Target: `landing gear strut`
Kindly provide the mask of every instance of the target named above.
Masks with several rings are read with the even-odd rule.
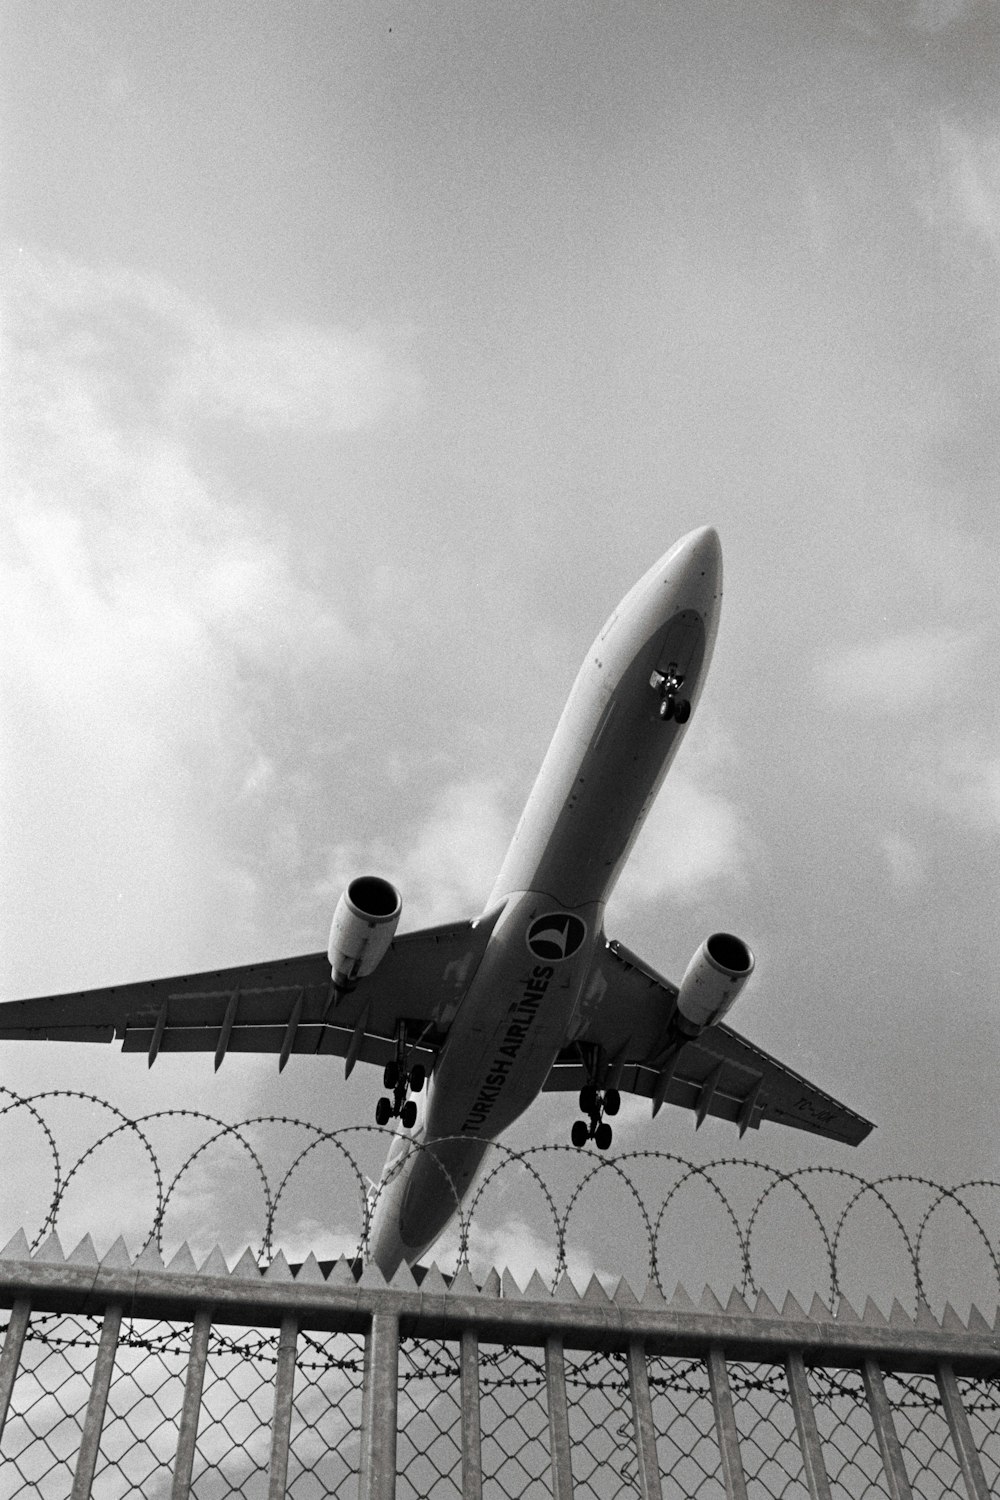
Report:
[[[617,1089],[611,1088],[601,1090],[589,1083],[580,1091],[579,1102],[581,1110],[589,1119],[575,1121],[572,1127],[571,1138],[574,1147],[583,1148],[591,1138],[599,1150],[608,1150],[612,1141],[612,1128],[603,1117],[616,1115],[620,1107],[620,1095]]]
[[[392,1098],[383,1096],[378,1100],[375,1113],[376,1123],[381,1126],[387,1125],[392,1118],[399,1118],[404,1129],[411,1129],[416,1122],[418,1108],[414,1100],[408,1098],[409,1092],[420,1093],[427,1077],[425,1066],[418,1062],[408,1067],[405,1033],[401,1026],[396,1038],[396,1058],[385,1065],[383,1077],[383,1086],[392,1092]]]
[[[659,695],[660,699],[658,711],[660,718],[665,721],[673,720],[679,724],[685,723],[690,716],[691,705],[689,700],[677,696],[684,681],[684,674],[678,672],[675,663],[670,663],[665,673],[656,670],[651,674],[650,685]]]

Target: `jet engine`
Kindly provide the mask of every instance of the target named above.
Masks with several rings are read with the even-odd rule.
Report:
[[[734,1003],[754,968],[754,957],[750,949],[739,937],[726,933],[715,933],[706,939],[692,959],[681,982],[677,998],[677,1025],[680,1030],[692,1038],[721,1019]]]
[[[397,928],[401,912],[400,894],[391,883],[377,876],[363,876],[351,881],[339,899],[331,926],[328,953],[334,985],[342,989],[349,988],[359,979],[371,974],[387,951]]]

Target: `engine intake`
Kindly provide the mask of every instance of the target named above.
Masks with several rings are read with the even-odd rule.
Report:
[[[363,876],[351,881],[339,900],[332,921],[328,951],[334,985],[345,989],[372,973],[389,948],[401,916],[401,899],[399,893],[391,883],[377,876]]]
[[[755,961],[751,949],[739,938],[729,933],[714,933],[704,942],[691,960],[680,986],[677,999],[677,1023],[683,1032],[692,1037],[722,1019],[734,1003],[753,970]]]

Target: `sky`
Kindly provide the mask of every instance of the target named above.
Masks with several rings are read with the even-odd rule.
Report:
[[[1000,427],[1000,18],[995,0],[890,0],[706,5],[299,0],[298,4],[9,0],[4,9],[3,450],[0,669],[0,994],[10,999],[319,950],[346,880],[377,871],[400,885],[406,929],[480,911],[584,652],[615,603],[678,536],[704,523],[719,529],[727,575],[720,637],[699,712],[609,908],[606,929],[675,981],[709,931],[738,931],[757,953],[757,972],[730,1023],[879,1125],[858,1152],[771,1128],[738,1143],[731,1128],[626,1103],[615,1145],[663,1147],[704,1160],[746,1152],[786,1170],[813,1163],[961,1181],[1000,1177],[996,1096],[1000,786],[998,606]],[[279,1080],[273,1059],[161,1056],[153,1070],[112,1048],[3,1044],[0,1079],[18,1093],[77,1088],[132,1114],[189,1106],[228,1118],[287,1113],[332,1129],[372,1121],[378,1078],[296,1058]],[[511,1145],[567,1140],[573,1112],[546,1098],[509,1135]],[[287,1228],[301,1246],[337,1227],[313,1202]],[[11,1231],[37,1188],[27,1151],[25,1175],[6,1196]],[[128,1225],[129,1171],[103,1188]],[[223,1165],[199,1189],[219,1209]]]

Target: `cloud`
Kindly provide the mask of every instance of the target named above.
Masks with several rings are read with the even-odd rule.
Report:
[[[923,855],[914,843],[897,832],[891,831],[882,835],[879,841],[879,846],[888,866],[891,878],[895,887],[900,890],[910,889],[922,883],[926,873],[925,861]]]
[[[913,798],[975,828],[989,832],[1000,824],[1000,755],[994,742],[972,735],[923,742],[915,748],[906,780],[907,788]]]
[[[409,832],[401,832],[398,844],[381,839],[366,843],[342,843],[333,850],[320,895],[331,907],[350,879],[364,872],[380,873],[397,884],[403,897],[404,925],[411,928],[476,914],[483,908],[514,827],[505,805],[503,789],[498,781],[469,780],[451,784],[438,791],[424,816]]]
[[[941,704],[953,698],[962,689],[975,647],[975,637],[950,627],[937,631],[925,630],[888,636],[879,641],[851,648],[824,662],[819,669],[819,686],[831,704],[854,711],[860,706],[896,715],[919,712],[934,715]]]
[[[720,881],[740,882],[746,878],[751,840],[743,814],[731,798],[712,785],[732,756],[723,740],[710,726],[707,739],[700,740],[698,748],[685,746],[685,762],[672,768],[645,822],[615,890],[613,902],[627,906],[670,899],[683,902],[699,901],[709,887]]]

